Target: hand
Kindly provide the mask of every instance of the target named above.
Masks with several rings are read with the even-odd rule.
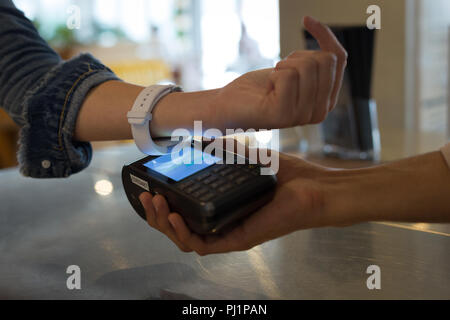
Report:
[[[216,111],[216,118],[226,119],[225,127],[234,128],[245,123],[246,128],[260,128],[271,129],[318,123],[323,121],[327,115],[335,106],[341,86],[347,59],[347,53],[327,26],[324,25],[310,17],[305,17],[304,22],[305,28],[316,38],[322,50],[318,51],[295,51],[273,69],[260,70],[248,73],[221,89],[218,95],[218,101]]]
[[[274,129],[320,122],[325,119],[327,113],[334,108],[341,85],[346,63],[347,54],[328,28],[315,20],[308,17],[304,20],[305,28],[318,40],[322,51],[296,51],[272,69],[261,70],[248,73],[223,88],[194,92],[172,93],[160,101],[154,109],[151,128],[152,137],[170,137],[174,129],[184,128],[194,133],[194,121],[202,120],[204,129],[217,128],[223,132],[227,129]],[[108,81],[93,89],[83,102],[77,121],[74,136],[75,141],[95,141],[129,139],[133,136],[126,115],[143,87],[120,81]]]
[[[201,255],[247,250],[262,243],[288,234],[296,230],[324,226],[325,216],[326,193],[323,181],[331,171],[309,163],[299,158],[280,154],[280,170],[277,176],[278,180],[278,185],[273,201],[248,217],[234,229],[225,235],[203,236],[192,233],[186,225],[182,217],[176,213],[170,213],[166,200],[160,195],[153,197],[148,193],[141,194],[140,199],[146,211],[148,224],[166,235],[184,252],[190,252],[194,251]]]

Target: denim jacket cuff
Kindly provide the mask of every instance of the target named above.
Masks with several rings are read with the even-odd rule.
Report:
[[[73,141],[73,136],[79,111],[85,98],[91,89],[106,81],[113,80],[119,80],[114,73],[89,54],[83,54],[75,58],[57,65],[47,73],[45,77],[28,92],[24,98],[24,112],[22,116],[27,121],[20,134],[18,158],[22,175],[37,178],[57,178],[66,177],[79,172],[88,166],[92,157],[92,148],[90,143]]]

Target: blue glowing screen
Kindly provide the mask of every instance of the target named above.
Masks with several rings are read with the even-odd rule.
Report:
[[[161,156],[144,164],[144,166],[152,170],[177,182],[195,174],[200,171],[213,165],[221,160],[221,159],[204,152],[191,148],[189,149],[183,149],[180,153],[175,155],[169,154]]]

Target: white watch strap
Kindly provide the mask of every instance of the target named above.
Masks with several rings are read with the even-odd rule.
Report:
[[[137,98],[130,112],[127,113],[128,121],[131,125],[133,137],[138,148],[144,153],[150,155],[163,155],[169,153],[169,147],[176,143],[169,141],[162,144],[156,144],[152,139],[150,133],[150,122],[152,119],[152,112],[154,108],[161,99],[172,92],[181,91],[181,88],[171,85],[164,86],[162,85],[155,85],[143,89]]]

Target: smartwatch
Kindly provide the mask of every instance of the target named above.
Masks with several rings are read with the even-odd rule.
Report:
[[[150,133],[150,123],[152,119],[152,112],[154,108],[161,99],[172,92],[180,92],[182,91],[180,87],[172,85],[153,85],[142,90],[138,96],[131,110],[127,115],[128,121],[131,126],[134,140],[140,151],[148,155],[163,155],[169,153],[169,150],[175,143],[167,139],[165,142],[157,144],[152,140]]]

